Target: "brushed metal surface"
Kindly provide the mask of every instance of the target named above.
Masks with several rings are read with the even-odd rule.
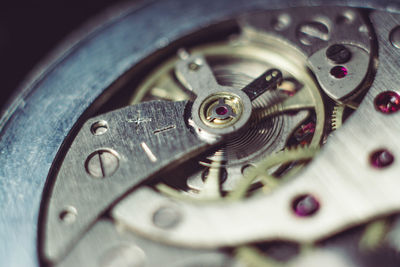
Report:
[[[48,260],[56,261],[65,254],[68,249],[83,236],[85,232],[107,208],[124,195],[138,185],[154,176],[162,170],[175,167],[208,148],[210,144],[200,140],[186,124],[185,115],[186,102],[150,101],[100,115],[87,121],[82,127],[68,151],[57,175],[49,197],[48,206],[44,214],[45,228],[44,251]],[[92,175],[87,164],[91,162],[93,153],[98,151],[111,151],[107,153],[119,159],[119,165],[114,167],[113,173],[107,173],[104,169],[108,166],[102,162],[98,168],[103,172],[103,179]],[[71,223],[66,223],[60,218],[66,207],[73,207],[76,211],[76,219]],[[94,135],[91,127],[99,121],[107,121],[108,131],[101,135]]]

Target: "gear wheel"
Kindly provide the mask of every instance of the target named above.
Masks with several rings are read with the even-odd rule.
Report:
[[[302,147],[295,148],[288,148],[284,150],[273,155],[268,156],[260,161],[246,173],[241,181],[238,185],[236,189],[232,191],[228,198],[233,199],[240,199],[244,197],[248,192],[251,185],[256,179],[260,179],[263,184],[270,190],[279,185],[279,183],[287,181],[287,178],[292,176],[294,172],[298,172],[298,168],[293,169],[287,174],[283,177],[279,177],[279,181],[274,177],[272,175],[268,174],[270,169],[276,166],[289,164],[293,162],[302,162],[310,160],[317,154],[318,148]]]
[[[332,131],[334,131],[338,129],[342,126],[343,121],[343,117],[345,108],[345,106],[341,105],[336,105],[333,109],[331,119],[331,125]]]

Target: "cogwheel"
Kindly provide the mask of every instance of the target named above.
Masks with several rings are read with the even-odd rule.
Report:
[[[334,131],[341,127],[343,122],[343,117],[345,106],[343,105],[336,105],[333,109],[333,111],[331,117],[331,127],[332,131]]]
[[[278,183],[277,179],[268,173],[268,170],[275,166],[286,164],[296,161],[303,161],[312,159],[316,154],[320,148],[305,147],[299,146],[301,147],[288,148],[284,150],[268,156],[258,162],[255,166],[245,173],[241,182],[237,185],[236,189],[229,194],[227,198],[232,199],[240,199],[244,197],[247,193],[250,187],[256,179],[260,179],[263,184],[267,184],[271,187],[276,187]],[[291,176],[292,172],[291,172],[283,177],[280,177],[280,182],[285,181],[287,177]]]
[[[238,200],[244,198],[252,185],[258,178],[262,184],[267,185],[270,189],[278,186],[281,182],[285,181],[295,173],[299,168],[294,168],[293,170],[286,174],[278,180],[267,172],[273,167],[286,164],[297,161],[303,161],[312,159],[316,154],[320,148],[304,147],[300,146],[296,147],[287,148],[281,151],[265,157],[252,167],[243,175],[243,179],[239,182],[235,189],[229,193],[226,197],[216,194],[212,195],[208,194],[200,194],[196,196],[179,191],[163,183],[160,183],[156,185],[157,190],[170,197],[186,201],[198,201],[202,202],[222,200]]]

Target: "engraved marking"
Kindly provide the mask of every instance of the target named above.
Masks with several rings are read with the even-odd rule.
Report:
[[[142,142],[141,145],[142,148],[145,152],[150,160],[150,161],[155,162],[157,161],[157,158],[156,157],[152,152],[145,142]]]
[[[153,133],[156,134],[167,131],[173,129],[177,128],[176,127],[176,125],[170,125],[172,126],[167,126],[167,127],[155,130]]]
[[[128,122],[131,123],[135,123],[136,125],[140,125],[142,123],[147,123],[152,121],[152,119],[151,118],[147,118],[141,119],[143,118],[139,118],[137,119],[128,119]]]

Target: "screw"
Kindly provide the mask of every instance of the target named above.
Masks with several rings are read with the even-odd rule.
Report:
[[[302,44],[309,46],[316,44],[317,42],[324,41],[328,41],[330,38],[330,32],[328,26],[327,26],[321,22],[317,21],[311,21],[313,22],[308,22],[301,24],[297,31],[297,37]]]
[[[86,163],[86,170],[92,177],[97,178],[103,178],[111,176],[115,173],[119,166],[119,160],[117,156],[113,153],[109,151],[105,150],[100,150],[93,153],[87,158]]]
[[[351,59],[352,55],[350,50],[343,45],[338,44],[334,44],[327,49],[326,54],[327,58],[336,64],[342,64],[346,63]]]

